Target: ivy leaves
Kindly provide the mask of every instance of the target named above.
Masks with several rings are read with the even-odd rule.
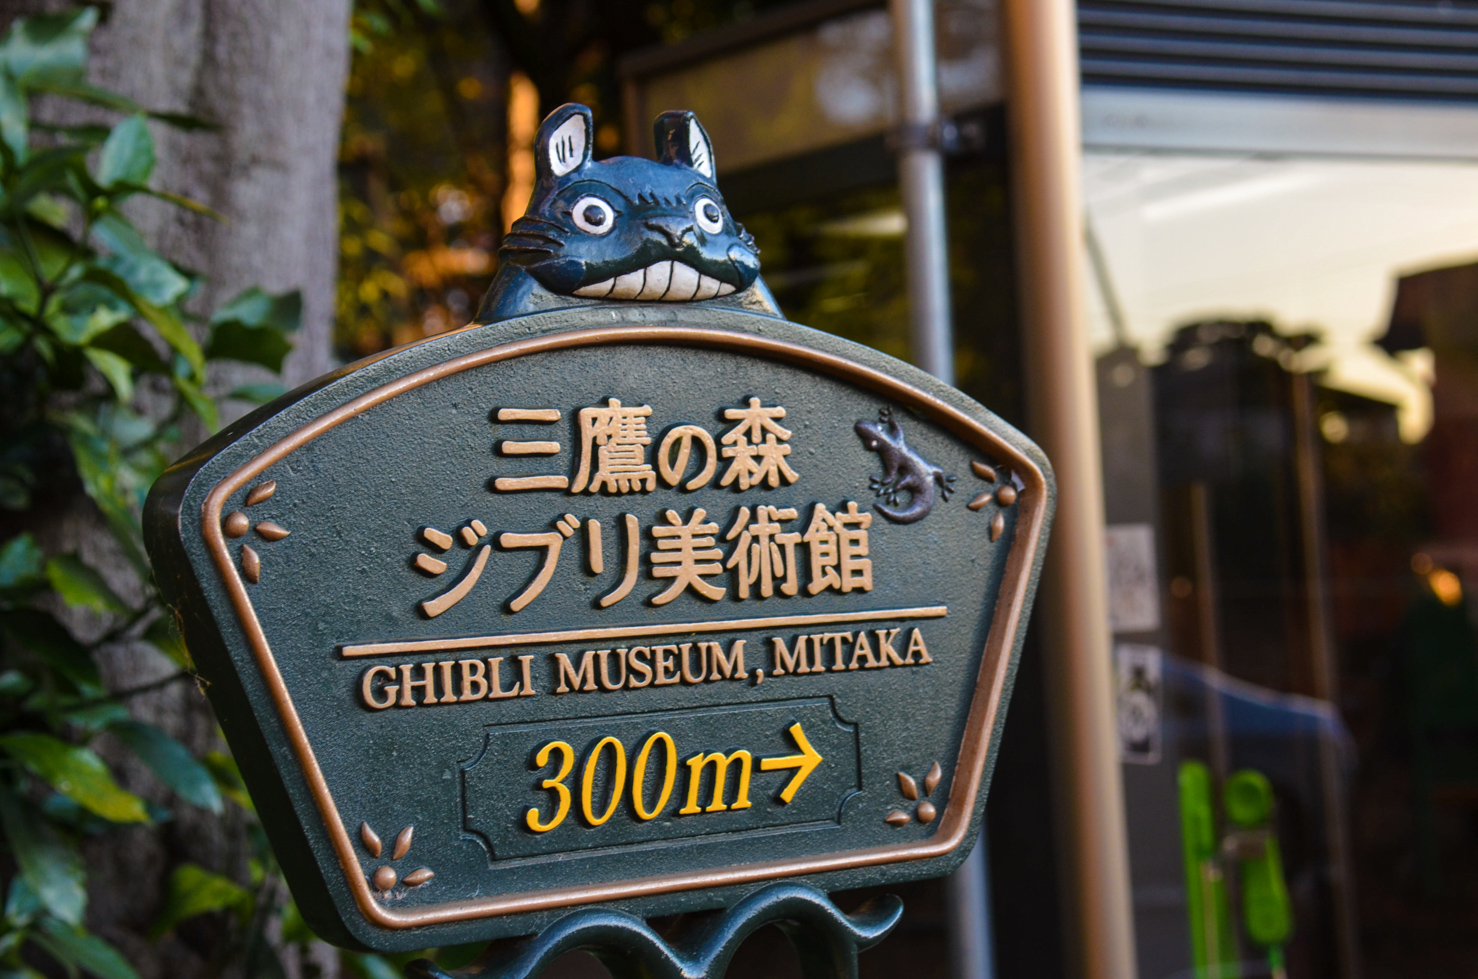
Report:
[[[152,798],[221,814],[227,800],[251,809],[232,759],[213,751],[201,759],[163,730],[130,715],[132,696],[188,678],[192,663],[172,619],[152,588],[138,521],[146,491],[181,447],[181,431],[192,415],[207,429],[218,427],[217,401],[207,392],[212,363],[229,360],[279,371],[301,319],[301,298],[249,289],[210,313],[202,310],[202,277],[152,250],[124,212],[124,203],[143,196],[209,219],[220,219],[210,208],[153,186],[157,159],[153,127],[203,128],[199,120],[153,111],[86,82],[87,44],[99,14],[90,8],[16,20],[0,42],[0,392],[0,508],[22,515],[3,524],[14,528],[37,504],[64,505],[80,489],[97,508],[111,539],[100,550],[119,550],[131,564],[135,581],[104,574],[81,553],[54,553],[25,532],[0,540],[0,828],[17,872],[9,882],[0,929],[0,976],[29,975],[37,949],[75,976],[82,972],[105,979],[138,979],[119,951],[84,928],[87,872],[78,847],[84,838],[171,819],[170,808],[138,795],[150,782],[120,784],[109,762],[132,755],[153,775]],[[246,922],[260,903],[244,885],[188,863],[175,869],[155,938],[196,914],[231,909]],[[165,672],[159,681],[131,690],[109,691],[94,658],[102,648],[119,641],[154,647]],[[111,125],[56,125],[32,116],[32,100],[38,94],[75,100],[115,113]],[[269,398],[282,389],[261,385],[239,395]],[[273,887],[258,861],[253,887]]]
[[[90,749],[70,744],[51,735],[34,732],[17,732],[0,735],[0,749],[25,766],[31,773],[90,811],[108,821],[119,823],[147,823],[151,820],[141,799],[117,786],[104,762]]]
[[[113,127],[101,148],[96,173],[97,182],[103,189],[112,190],[122,187],[143,189],[155,165],[154,143],[141,114],[130,116]]]

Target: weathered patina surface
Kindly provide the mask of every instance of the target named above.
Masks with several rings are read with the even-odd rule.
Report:
[[[339,371],[248,416],[172,468],[151,491],[145,520],[151,555],[300,906],[318,933],[337,942],[393,951],[533,932],[569,909],[603,903],[640,916],[730,905],[766,881],[791,879],[827,890],[944,874],[962,861],[974,839],[1053,505],[1051,470],[1037,447],[961,393],[890,357],[779,319],[758,278],[702,301],[623,301],[562,295],[520,271],[516,291],[528,313],[437,337]],[[712,157],[691,115],[671,114],[676,168]],[[564,130],[586,117],[565,107],[541,129],[541,151],[552,154]],[[713,203],[716,188],[697,182],[698,200],[649,204],[673,211]]]

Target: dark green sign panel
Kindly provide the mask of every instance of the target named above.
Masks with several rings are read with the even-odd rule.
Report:
[[[173,469],[150,496],[150,544],[163,586],[182,612],[187,640],[300,903],[324,935],[380,949],[412,948],[531,931],[557,911],[602,901],[648,915],[726,903],[761,881],[798,877],[827,889],[942,874],[962,860],[979,827],[992,751],[1052,508],[1052,482],[1042,455],[1028,441],[959,393],[888,357],[792,324],[731,309],[644,307],[556,311],[436,338],[351,369],[237,425]]]
[[[758,274],[757,249],[721,206],[707,136],[688,112],[658,118],[659,161],[589,159],[589,110],[567,105],[549,116],[536,139],[540,174],[529,216],[514,223],[482,319],[494,321],[413,345],[326,377],[246,418],[171,469],[152,490],[145,517],[150,554],[299,904],[318,933],[340,943],[395,951],[533,932],[567,910],[603,902],[643,916],[730,905],[763,882],[791,879],[830,889],[945,874],[963,860],[979,830],[993,751],[1053,508],[1052,477],[1041,451],[978,404],[900,361],[780,319]]]

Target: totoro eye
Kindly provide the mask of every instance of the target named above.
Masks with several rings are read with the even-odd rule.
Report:
[[[722,209],[710,198],[705,196],[698,199],[694,205],[694,212],[697,223],[701,229],[710,234],[716,234],[721,232],[724,226]]]
[[[572,209],[573,222],[580,230],[593,235],[605,235],[613,229],[615,222],[613,209],[607,202],[597,196],[587,196],[577,200]]]

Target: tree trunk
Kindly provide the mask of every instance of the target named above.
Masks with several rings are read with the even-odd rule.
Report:
[[[252,284],[273,292],[302,290],[304,323],[282,377],[289,387],[330,369],[338,241],[336,161],[348,59],[349,0],[119,0],[93,35],[90,81],[128,96],[151,109],[187,113],[217,125],[216,131],[184,132],[153,124],[159,161],[151,185],[193,198],[228,216],[225,225],[156,201],[140,200],[132,215],[151,244],[165,256],[207,279],[196,310],[209,310]],[[249,851],[244,817],[233,811],[224,819],[171,799],[175,819],[158,827],[112,832],[89,845],[89,926],[120,948],[144,979],[190,979],[232,974],[218,958],[224,935],[220,918],[194,920],[154,944],[145,937],[160,910],[172,869],[186,860],[246,882]],[[57,521],[34,529],[49,553],[78,549],[124,596],[139,597],[139,587],[89,504],[80,501]],[[132,699],[134,713],[172,733],[197,753],[220,746],[213,717],[199,689],[185,681]],[[128,643],[104,656],[103,671],[111,689],[126,689],[166,677],[176,668],[151,648]],[[268,380],[265,370],[242,366],[217,371],[211,386],[218,395],[248,381]],[[124,786],[161,803],[168,797],[139,765],[123,764]],[[19,15],[68,6],[52,0],[0,0],[0,28]],[[246,405],[227,405],[226,418],[241,414]],[[304,971],[298,962],[286,962],[290,976]]]
[[[290,386],[330,369],[337,250],[337,154],[348,59],[348,0],[282,3],[274,0],[124,0],[95,34],[92,67],[93,82],[122,92],[150,108],[187,112],[221,127],[217,133],[189,133],[155,126],[159,155],[154,184],[204,202],[229,218],[229,225],[173,208],[152,206],[138,216],[141,228],[163,255],[203,273],[209,282],[201,305],[210,309],[252,284],[274,292],[297,288],[304,292],[304,327],[284,373]]]

